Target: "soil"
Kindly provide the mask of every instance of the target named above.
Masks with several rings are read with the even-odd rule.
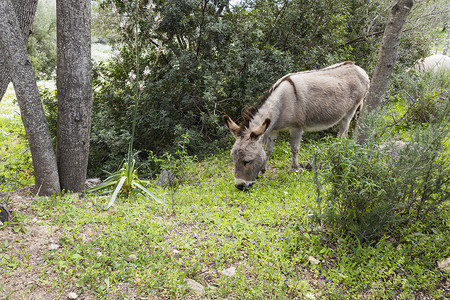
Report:
[[[66,283],[62,285],[54,268],[46,264],[45,256],[52,255],[52,249],[59,247],[59,240],[61,233],[59,228],[47,226],[38,218],[30,207],[35,198],[34,193],[34,186],[29,186],[16,191],[7,193],[0,193],[0,204],[5,207],[12,214],[19,212],[21,218],[26,217],[22,227],[18,226],[10,226],[0,229],[0,299],[68,299],[69,293],[76,291],[76,287]],[[95,299],[90,295],[79,295],[77,299]]]

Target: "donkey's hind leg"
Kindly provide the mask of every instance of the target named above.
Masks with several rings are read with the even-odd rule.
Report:
[[[358,105],[346,114],[342,120],[340,122],[339,137],[341,138],[347,136],[349,127],[352,119],[355,114],[357,109],[358,109],[359,105]]]

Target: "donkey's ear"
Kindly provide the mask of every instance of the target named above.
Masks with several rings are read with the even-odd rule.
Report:
[[[224,115],[222,118],[227,127],[230,129],[231,133],[236,137],[238,136],[238,132],[240,128],[228,115]]]
[[[251,139],[257,139],[265,133],[271,122],[271,119],[267,118],[266,118],[264,122],[256,129],[250,134]]]

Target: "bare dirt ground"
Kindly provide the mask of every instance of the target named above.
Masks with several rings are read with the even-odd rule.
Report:
[[[6,204],[7,209],[11,212],[19,212],[24,221],[17,226],[8,226],[0,230],[0,299],[68,299],[69,294],[74,290],[75,286],[67,283],[61,283],[58,276],[53,267],[46,264],[45,260],[45,256],[51,255],[59,245],[60,229],[46,225],[36,216],[34,211],[30,208],[34,198],[34,187],[30,186],[13,192],[7,193],[0,193],[0,203]],[[93,299],[92,295],[81,295],[76,299]]]

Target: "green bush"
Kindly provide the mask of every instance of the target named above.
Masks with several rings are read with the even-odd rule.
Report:
[[[58,107],[56,89],[40,88],[40,94],[44,109],[45,113],[53,145],[56,150],[57,123],[57,119]]]
[[[32,184],[34,180],[33,173],[33,168],[29,146],[26,140],[25,130],[18,115],[13,117],[9,118],[0,117],[0,192],[12,191],[29,184]],[[5,102],[10,100],[5,97],[3,100]]]
[[[409,82],[409,87],[402,91],[406,100],[406,103],[409,108],[404,120],[408,124],[421,124],[433,122],[439,120],[439,116],[444,112],[449,110],[450,80],[450,71],[442,71],[440,72],[428,72],[424,74],[412,74],[412,80],[406,80],[407,85]]]
[[[380,128],[391,129],[398,135],[404,134],[408,135],[409,130],[418,126],[427,127],[429,123],[440,122],[443,115],[448,114],[450,109],[450,75],[449,71],[435,72],[417,73],[413,71],[397,74],[393,79],[388,90],[386,97],[386,104],[383,109],[386,116],[385,124],[380,124]]]
[[[33,67],[35,71],[35,75],[38,80],[47,80],[52,79],[52,75],[56,72],[56,23],[56,6],[55,1],[47,0],[39,1],[36,13],[32,31],[29,37],[27,48]]]
[[[227,1],[197,1],[187,0],[153,1],[154,8],[149,12],[147,1],[139,2],[106,0],[100,6],[118,12],[115,18],[121,27],[120,36],[113,41],[116,55],[111,61],[98,64],[94,69],[94,104],[93,108],[90,173],[100,174],[99,166],[112,172],[125,156],[132,113],[131,89],[128,84],[128,74],[135,64],[135,47],[140,47],[139,69],[149,66],[151,73],[146,80],[138,114],[135,147],[140,153],[137,163],[148,161],[148,155],[152,154],[159,156],[167,152],[173,152],[179,140],[188,132],[190,138],[186,148],[188,154],[200,157],[219,147],[229,144],[229,135],[221,120],[222,114],[227,114],[239,123],[243,109],[257,101],[261,94],[279,78],[287,73],[319,68],[345,60],[353,60],[370,72],[373,68],[381,36],[376,34],[365,37],[369,18],[373,32],[382,31],[384,24],[381,18],[376,18],[387,6],[361,1],[331,1],[325,5],[323,1],[284,1],[250,0],[233,7],[227,5]],[[411,62],[423,46],[416,43],[410,43],[406,52],[411,54],[401,56],[405,63]],[[139,42],[136,46],[134,33],[127,24],[127,20],[136,20],[140,27]]]
[[[316,221],[325,222],[336,234],[353,235],[363,242],[372,242],[389,233],[398,225],[414,221],[422,221],[426,223],[439,217],[440,207],[450,196],[449,180],[450,176],[450,168],[448,164],[448,152],[445,144],[449,137],[449,132],[447,127],[448,117],[443,113],[439,121],[434,122],[424,129],[421,125],[411,131],[410,142],[386,142],[381,145],[377,143],[366,145],[359,145],[353,140],[337,140],[331,143],[322,157],[316,160],[315,180],[318,194],[318,210],[316,216]]]

